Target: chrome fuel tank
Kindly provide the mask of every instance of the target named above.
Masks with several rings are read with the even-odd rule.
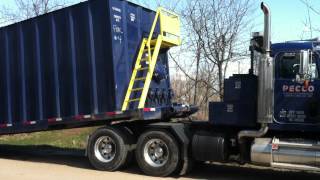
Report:
[[[267,166],[283,168],[305,170],[313,170],[320,171],[320,142],[311,140],[299,139],[283,139],[273,138],[275,139],[267,138],[257,138],[252,145],[251,150],[251,159],[254,164],[266,165]]]

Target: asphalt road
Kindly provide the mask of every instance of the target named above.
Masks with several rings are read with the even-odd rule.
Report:
[[[160,179],[158,178],[144,176],[139,169],[136,164],[131,165],[130,167],[124,170],[116,172],[104,172],[93,170],[88,161],[83,155],[83,151],[69,150],[62,150],[49,147],[32,147],[22,146],[18,147],[14,146],[0,146],[0,178],[7,180],[61,180],[59,179],[67,180],[71,179],[84,180],[128,179],[132,180],[139,179]],[[196,166],[191,173],[182,177],[177,176],[165,179],[203,179],[226,180],[274,180],[279,179],[283,180],[287,179],[292,180],[320,180],[320,174],[310,173],[306,173],[291,171],[286,171],[274,170],[263,168],[258,169],[249,167],[226,166],[212,165],[205,164]]]

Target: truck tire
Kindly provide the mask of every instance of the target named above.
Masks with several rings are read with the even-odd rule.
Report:
[[[130,137],[128,137],[126,132],[118,128],[108,127],[104,127],[96,130],[89,138],[88,142],[87,153],[89,160],[93,167],[99,170],[106,171],[115,171],[128,164],[132,157],[132,152],[130,149],[131,144],[130,143]]]
[[[138,140],[135,154],[138,165],[145,174],[153,176],[164,177],[169,175],[173,173],[178,168],[180,160],[180,152],[178,144],[173,136],[169,132],[160,130],[156,130],[152,131],[148,131],[141,135]]]

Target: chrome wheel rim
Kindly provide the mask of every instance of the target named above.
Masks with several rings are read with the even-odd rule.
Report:
[[[116,152],[116,145],[114,141],[111,137],[107,136],[103,136],[99,138],[98,138],[94,146],[94,152],[97,159],[102,162],[106,163],[110,162],[115,158]]]
[[[144,156],[145,161],[151,166],[154,167],[159,167],[163,166],[167,163],[169,156],[169,151],[168,147],[165,142],[160,139],[150,139],[145,145],[143,154]]]

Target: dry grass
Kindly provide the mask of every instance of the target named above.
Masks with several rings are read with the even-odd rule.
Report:
[[[45,145],[57,147],[61,148],[65,148],[84,149],[86,145],[86,141],[89,134],[97,128],[79,128],[75,129],[61,130],[41,132],[37,132],[33,133],[25,134],[10,135],[0,136],[0,144],[2,145],[6,144],[7,145],[25,145],[29,146],[38,145]]]

